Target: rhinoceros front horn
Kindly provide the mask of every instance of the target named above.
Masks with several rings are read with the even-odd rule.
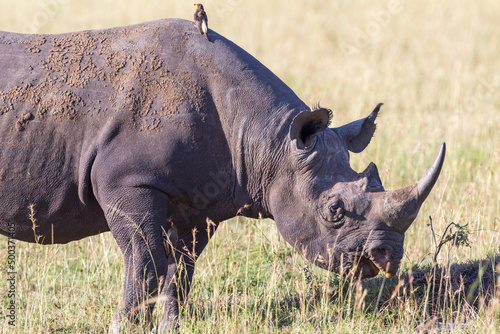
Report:
[[[401,233],[404,233],[409,227],[416,217],[421,206],[429,194],[439,176],[445,157],[446,146],[444,142],[433,164],[426,173],[416,184],[400,189],[385,192],[384,197],[384,210],[388,216],[386,223]]]

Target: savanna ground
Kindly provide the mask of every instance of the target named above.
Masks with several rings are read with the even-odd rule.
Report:
[[[256,221],[239,218],[224,222],[198,262],[191,296],[181,321],[181,333],[236,333],[385,332],[404,333],[441,331],[459,333],[500,331],[500,291],[496,283],[497,255],[500,236],[500,24],[498,20],[500,2],[491,0],[471,1],[454,0],[432,1],[281,1],[205,0],[204,4],[209,16],[209,26],[249,51],[285,81],[303,100],[312,105],[318,102],[334,111],[334,126],[366,116],[378,102],[384,102],[375,138],[363,153],[350,156],[354,170],[362,171],[371,160],[377,164],[386,189],[395,189],[415,182],[433,161],[441,142],[447,142],[447,157],[439,180],[415,222],[406,234],[405,252],[399,276],[389,280],[381,276],[360,282],[353,278],[344,278],[311,266],[280,238],[272,221]],[[17,327],[7,325],[6,270],[0,270],[0,329],[6,333],[105,333],[112,314],[122,295],[123,262],[112,235],[108,233],[65,245],[45,246],[17,243]],[[1,0],[0,5],[0,30],[30,33],[54,33],[125,25],[165,17],[192,18],[193,1],[152,0],[148,1],[88,0]],[[430,215],[438,238],[450,222],[468,226],[470,247],[454,247],[453,240],[443,246],[437,258],[438,268],[431,265],[436,250],[429,224]],[[7,237],[0,239],[0,260],[3,267],[6,260]]]

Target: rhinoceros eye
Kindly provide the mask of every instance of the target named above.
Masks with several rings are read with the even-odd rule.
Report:
[[[322,221],[324,225],[330,228],[340,228],[344,223],[344,218],[346,210],[344,203],[339,197],[335,197],[327,200],[327,201],[320,211],[323,219]]]
[[[318,209],[322,219],[319,221],[328,228],[340,228],[345,222],[346,207],[344,202],[341,196],[337,195],[326,196],[320,201],[320,205]]]
[[[345,213],[345,209],[342,201],[337,199],[334,203],[329,206],[330,214],[330,218],[329,220],[333,222],[339,222],[344,217]]]

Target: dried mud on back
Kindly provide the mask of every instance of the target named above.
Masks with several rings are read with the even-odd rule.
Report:
[[[194,112],[199,113],[206,95],[200,76],[188,71],[183,72],[168,68],[167,59],[162,59],[158,25],[143,24],[132,27],[95,31],[86,31],[61,35],[46,35],[42,36],[13,34],[15,40],[0,39],[0,43],[19,52],[15,56],[23,59],[21,71],[24,75],[9,81],[7,89],[0,91],[0,116],[10,113],[16,113],[16,122],[12,127],[19,131],[25,130],[33,120],[40,121],[49,118],[59,120],[74,120],[84,117],[117,117],[116,113],[125,113],[127,121],[139,131],[148,131],[160,129],[165,121],[180,126],[187,126],[184,121],[174,117],[178,114]],[[180,48],[177,52],[184,52],[186,39],[181,38],[172,43]]]

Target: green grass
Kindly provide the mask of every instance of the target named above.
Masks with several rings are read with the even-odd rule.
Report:
[[[415,281],[384,280],[381,276],[361,283],[313,267],[281,240],[272,221],[233,220],[223,223],[197,264],[192,294],[181,319],[181,333],[274,333],[383,332],[400,333],[449,331],[455,333],[498,332],[500,299],[495,287],[468,301],[467,296],[476,279],[472,277],[466,290],[452,284],[452,278],[477,271],[459,264],[487,258],[497,253],[500,240],[500,71],[498,15],[500,3],[492,1],[401,1],[398,9],[387,15],[390,2],[342,1],[314,1],[306,2],[221,0],[204,2],[210,27],[245,48],[285,81],[303,100],[312,105],[317,102],[334,110],[334,126],[366,116],[378,102],[384,102],[375,137],[363,153],[351,156],[351,166],[361,172],[371,160],[377,164],[386,189],[395,189],[415,182],[433,161],[441,142],[447,142],[447,158],[439,180],[412,227],[407,232],[400,280],[412,273]],[[14,331],[3,317],[6,307],[4,297],[0,305],[0,329],[7,333],[105,333],[113,311],[120,301],[123,272],[122,257],[111,235],[107,234],[67,244],[50,247],[19,243],[17,253],[19,321]],[[192,18],[192,2],[170,1],[111,1],[53,0],[50,15],[45,14],[41,5],[50,1],[9,1],[0,2],[0,30],[23,32],[53,33],[124,25],[165,17]],[[449,274],[436,275],[431,266],[433,247],[431,231],[427,225],[430,214],[438,234],[451,222],[469,225],[472,232],[470,248],[444,247],[438,259],[439,268],[448,268]],[[379,11],[386,11],[383,23],[376,23]],[[0,250],[7,249],[7,238],[0,238]],[[5,282],[5,270],[0,270],[0,281]],[[0,283],[0,295],[4,295],[5,283]]]

